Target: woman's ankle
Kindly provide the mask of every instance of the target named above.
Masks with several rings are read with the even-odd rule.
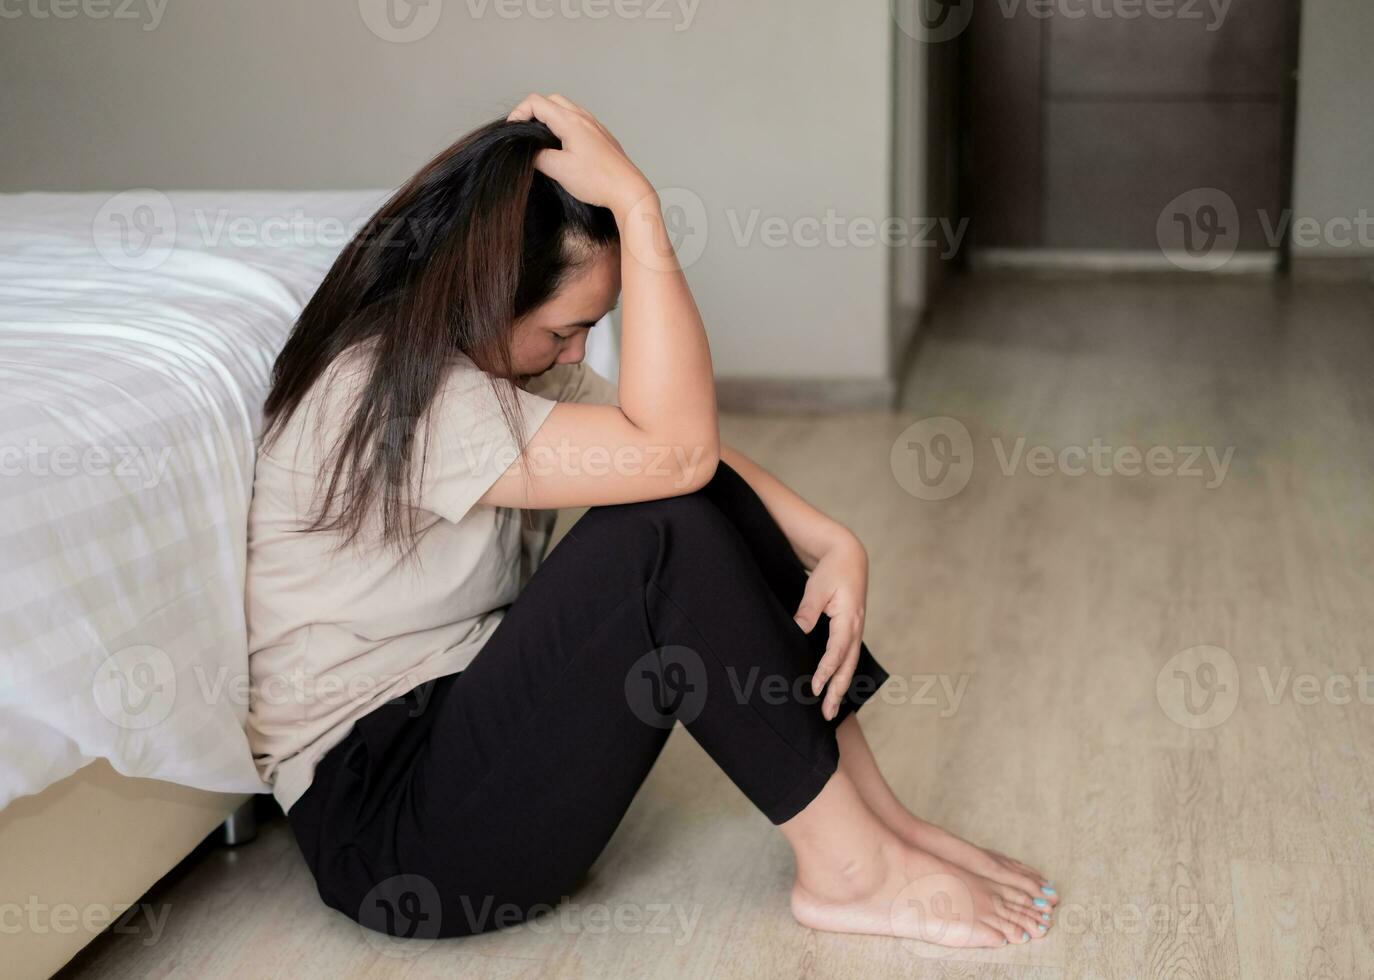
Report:
[[[818,796],[797,816],[779,826],[793,848],[797,870],[797,885],[815,900],[839,903],[855,901],[872,894],[882,887],[894,862],[900,859],[905,844],[867,805],[846,773],[837,770]]]
[[[896,851],[901,846],[900,841],[881,839],[869,847],[855,847],[846,857],[827,855],[811,860],[798,859],[794,890],[802,892],[811,900],[819,903],[840,905],[860,902],[882,891],[890,878],[893,866],[900,858]]]

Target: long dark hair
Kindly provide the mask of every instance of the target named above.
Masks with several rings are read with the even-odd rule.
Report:
[[[328,462],[318,469],[316,491],[327,472],[329,482],[316,515],[301,531],[340,530],[341,546],[355,540],[380,493],[383,541],[404,551],[416,533],[410,496],[415,430],[443,385],[447,359],[453,351],[467,356],[491,378],[507,426],[521,448],[523,427],[510,348],[512,323],[551,297],[598,248],[618,242],[616,221],[610,210],[581,202],[532,165],[539,149],[562,147],[557,137],[538,120],[508,122],[502,117],[471,131],[435,157],[388,199],[342,250],[297,320],[275,363],[264,409],[264,446],[276,438],[318,378],[341,353],[361,341],[376,341],[370,373]]]

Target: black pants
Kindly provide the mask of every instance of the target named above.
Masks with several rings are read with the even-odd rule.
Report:
[[[325,903],[364,925],[390,935],[431,938],[472,934],[514,924],[554,906],[574,889],[608,842],[662,749],[674,723],[679,721],[756,807],[776,825],[795,816],[817,795],[839,764],[835,726],[865,702],[889,676],[866,648],[837,718],[827,722],[808,682],[827,644],[827,616],[808,635],[793,621],[808,575],[754,490],[724,462],[708,486],[686,496],[588,509],[543,561],[480,653],[464,671],[435,679],[371,711],[320,762],[311,786],[289,811],[289,820]]]

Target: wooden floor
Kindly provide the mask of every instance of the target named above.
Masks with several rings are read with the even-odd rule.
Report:
[[[169,910],[163,937],[105,936],[67,971],[73,977],[197,976],[776,977],[1144,978],[1374,977],[1374,678],[1374,511],[1374,293],[1367,286],[1278,285],[1259,280],[982,278],[962,282],[925,334],[899,415],[724,419],[724,437],[859,532],[873,559],[866,641],[894,678],[861,715],[880,761],[902,798],[917,812],[1047,870],[1064,900],[1048,939],[995,952],[951,953],[888,938],[823,935],[797,926],[787,911],[792,857],[783,840],[680,727],[585,887],[543,925],[419,947],[391,946],[323,906],[283,821],[271,822],[251,846],[211,852],[146,898]]]

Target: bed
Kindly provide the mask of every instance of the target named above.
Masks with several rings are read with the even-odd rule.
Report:
[[[243,604],[246,522],[263,399],[273,361],[296,316],[351,233],[390,193],[385,190],[322,192],[162,192],[146,189],[118,193],[0,194],[0,640],[0,905],[128,905],[265,785],[257,776],[244,732],[248,672]],[[5,936],[7,973],[49,975],[107,924],[72,930],[30,928]],[[587,359],[603,376],[616,377],[614,338],[609,329],[592,332]]]

